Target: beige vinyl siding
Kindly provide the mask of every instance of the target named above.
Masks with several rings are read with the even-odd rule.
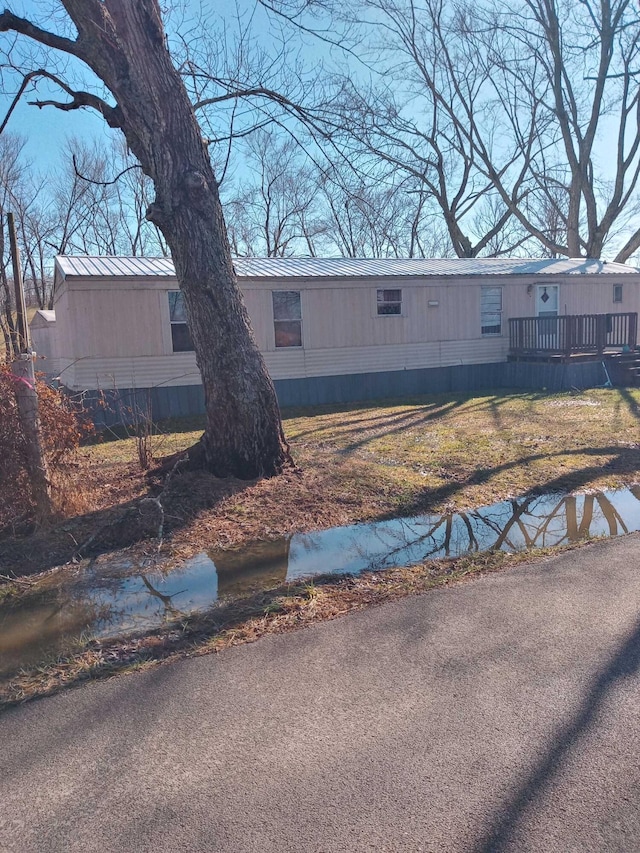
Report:
[[[176,353],[169,356],[165,355],[153,357],[90,358],[79,360],[73,367],[73,389],[98,388],[105,390],[110,389],[143,388],[163,386],[200,384],[200,378],[194,353]],[[69,379],[64,376],[65,384],[69,384]]]
[[[241,286],[245,302],[251,321],[257,345],[262,352],[275,349],[272,300],[271,294],[272,290],[285,289],[294,290],[298,289],[295,284],[288,288],[276,286],[262,289]],[[304,334],[304,303],[303,305],[303,336]]]
[[[536,312],[536,288],[540,286],[559,285],[559,314],[583,314],[616,313],[640,310],[640,285],[636,277],[628,274],[623,276],[606,275],[580,278],[572,276],[547,278],[539,276],[513,281],[502,281],[498,276],[485,283],[495,285],[503,285],[503,314],[505,318],[534,316]],[[613,284],[623,284],[623,303],[613,303]]]
[[[303,348],[307,350],[368,346],[373,342],[377,345],[392,345],[438,339],[460,339],[479,336],[479,290],[475,284],[456,288],[432,287],[394,280],[394,289],[402,289],[402,315],[378,316],[376,305],[376,293],[379,281],[372,282],[334,284],[320,288],[302,283],[286,283],[286,289],[301,291]],[[275,351],[271,291],[283,289],[284,284],[270,284],[259,290],[251,285],[243,286],[247,308],[251,317],[258,345],[263,352]],[[438,306],[429,306],[429,301],[438,302]]]
[[[488,363],[502,361],[506,358],[508,342],[498,337],[490,339],[480,339],[462,342],[425,342],[413,344],[326,349],[291,352],[265,353],[265,360],[272,379],[313,377],[441,367],[463,364]]]
[[[78,360],[71,359],[64,357],[57,358],[57,370],[53,375],[59,378],[61,383],[67,387],[74,390],[84,390],[90,386],[80,386],[76,384],[75,377],[75,368]]]
[[[314,350],[286,349],[265,353],[267,367],[273,379],[302,378],[449,366],[453,365],[495,362],[505,360],[507,343],[501,337],[460,342],[437,342],[380,346],[335,348]],[[65,384],[74,389],[98,388],[105,389],[141,388],[163,386],[199,384],[200,379],[193,353],[177,353],[170,356],[151,357],[91,358],[81,359],[70,365],[63,378]]]
[[[57,352],[56,347],[57,343],[56,326],[56,321],[46,321],[38,311],[30,324],[30,335],[32,348],[35,350],[37,358],[47,361],[46,367],[43,362],[37,364],[36,369],[49,373],[54,371],[50,370],[53,361],[57,360]]]
[[[294,279],[240,281],[258,345],[274,380],[423,368],[503,361],[508,354],[508,317],[534,316],[536,286],[559,284],[560,313],[602,313],[640,310],[640,276],[491,276],[485,275],[464,279],[445,277],[350,280]],[[57,367],[65,384],[76,389],[199,384],[194,353],[172,353],[167,292],[178,288],[174,278],[143,280],[72,279],[63,282],[57,293],[55,330]],[[272,296],[275,290],[298,290],[301,294],[303,347],[275,349]],[[481,338],[480,294],[482,286],[501,286],[503,295],[502,332],[501,336]],[[402,316],[377,316],[376,291],[380,288],[402,290]],[[623,284],[623,303],[613,303],[613,284]]]
[[[165,313],[162,308],[167,299],[166,291],[140,289],[120,290],[98,289],[74,290],[70,308],[70,317],[76,353],[99,353],[102,358],[118,357],[124,352],[133,357],[162,355],[164,351],[162,330]]]

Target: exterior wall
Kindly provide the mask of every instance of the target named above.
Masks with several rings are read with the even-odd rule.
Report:
[[[30,334],[32,346],[36,354],[36,360],[35,367],[36,371],[44,373],[50,377],[57,376],[60,368],[60,361],[58,357],[58,337],[56,320],[50,318],[56,315],[52,312],[37,311],[30,324]]]
[[[368,346],[310,350],[286,348],[264,354],[267,367],[273,379],[298,378],[370,372],[397,371],[410,369],[443,367],[461,364],[486,363],[506,360],[508,340],[502,336],[463,341],[435,341],[420,343]]]
[[[606,275],[582,276],[480,276],[461,278],[438,276],[402,278],[389,277],[342,280],[310,279],[253,280],[241,282],[256,338],[274,381],[451,367],[505,362],[508,349],[508,317],[535,315],[537,285],[559,284],[560,313],[603,313],[621,311],[640,311],[640,275]],[[91,388],[142,388],[198,385],[199,379],[194,353],[172,353],[167,291],[178,289],[174,278],[159,277],[68,279],[59,289],[55,307],[58,370],[65,385],[75,390]],[[299,348],[275,348],[271,293],[276,290],[299,290],[301,294],[303,347]],[[480,297],[482,285],[503,287],[503,320],[501,336],[482,337],[480,326]],[[376,289],[402,289],[402,316],[377,316]],[[613,284],[623,284],[623,303],[613,303]]]
[[[32,346],[38,356],[49,360],[55,357],[56,331],[56,325],[55,321],[51,322],[42,321],[38,322],[33,321],[30,325],[30,334]]]
[[[272,318],[271,291],[276,290],[297,290],[301,291],[303,346],[305,350],[326,349],[440,341],[463,341],[482,340],[480,330],[480,299],[482,286],[499,286],[503,288],[503,336],[508,335],[508,318],[534,316],[536,312],[536,286],[559,284],[560,313],[578,314],[640,311],[640,277],[628,274],[617,276],[608,274],[599,276],[480,276],[469,279],[442,277],[401,279],[385,278],[362,281],[281,281],[243,282],[242,286],[259,345],[263,352],[276,351]],[[376,316],[376,289],[402,288],[403,300],[402,316]],[[613,303],[613,284],[623,284],[623,303]]]
[[[167,363],[158,371],[157,365],[148,370],[146,359],[163,358],[171,351],[167,290],[170,286],[167,280],[97,280],[93,281],[77,280],[66,282],[58,289],[55,302],[57,351],[61,382],[74,390],[109,387],[126,379],[126,384],[119,387],[131,387],[140,372],[142,379],[148,374],[151,382],[164,381],[180,375],[184,365],[179,363]]]
[[[460,285],[456,288],[432,287],[421,281],[392,280],[355,283],[326,283],[322,287],[296,284],[272,285],[259,291],[248,286],[243,286],[249,311],[256,328],[261,349],[267,352],[276,350],[272,319],[271,292],[280,289],[301,290],[303,345],[307,350],[365,347],[373,345],[388,346],[443,340],[465,340],[480,337],[480,298],[478,284]],[[402,315],[377,316],[376,289],[397,289],[402,289]],[[437,307],[428,305],[430,301],[439,303]]]
[[[63,377],[64,384],[74,390],[126,388],[143,388],[160,386],[195,385],[200,384],[200,376],[193,353],[174,353],[169,356],[114,357],[110,358],[87,358],[76,361]]]
[[[627,274],[619,275],[608,274],[603,276],[577,277],[572,276],[558,277],[550,277],[532,276],[504,286],[504,313],[506,317],[521,317],[536,316],[536,286],[559,285],[559,314],[595,314],[640,311],[640,283],[637,275]],[[623,303],[613,303],[613,284],[623,284]],[[499,276],[485,283],[498,285],[503,283]]]
[[[164,355],[163,333],[164,325],[163,303],[167,301],[166,293],[153,289],[104,289],[74,289],[68,304],[69,320],[71,324],[69,339],[73,351],[68,354],[97,355],[105,359],[113,358],[125,354],[130,357],[146,357]],[[168,310],[166,318],[168,324]]]
[[[264,353],[266,364],[272,379],[302,379],[323,376],[406,370],[505,361],[507,340],[501,337],[461,342],[440,342],[316,350],[286,349]],[[175,353],[170,356],[127,358],[86,358],[75,361],[64,373],[62,380],[66,386],[75,390],[89,389],[140,388],[199,384],[200,380],[194,353]]]

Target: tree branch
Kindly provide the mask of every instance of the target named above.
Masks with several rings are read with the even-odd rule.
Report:
[[[51,106],[64,111],[70,111],[86,107],[92,108],[100,113],[110,127],[122,129],[119,107],[113,107],[97,95],[83,91],[77,91],[70,88],[65,82],[55,75],[43,69],[39,69],[25,76],[30,78],[39,77],[51,80],[73,99],[69,102],[63,103],[51,100],[39,101],[29,101],[28,103],[41,109],[46,106]],[[25,90],[22,86],[20,94]]]
[[[82,174],[78,169],[76,156],[74,152],[72,155],[72,161],[75,173],[77,177],[86,182],[95,185],[103,187],[109,186],[117,183],[118,180],[125,174],[134,169],[142,169],[141,165],[137,163],[130,166],[121,171],[114,179],[107,181],[101,181],[92,179]]]
[[[631,236],[627,242],[614,258],[614,262],[619,263],[625,263],[629,258],[640,246],[640,229],[637,229]]]
[[[32,72],[25,75],[17,93],[14,98],[0,126],[0,136],[5,129],[12,114],[30,81],[34,76],[35,72]]]
[[[26,36],[43,45],[75,56],[84,60],[83,52],[77,41],[62,37],[38,27],[28,20],[17,16],[8,10],[6,10],[0,14],[0,32],[12,31]]]

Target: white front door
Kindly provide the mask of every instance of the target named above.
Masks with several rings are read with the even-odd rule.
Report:
[[[538,324],[538,348],[544,350],[553,350],[558,348],[558,322],[555,318],[559,316],[559,285],[537,285],[536,292],[536,317],[541,318]],[[546,322],[544,318],[549,318]]]

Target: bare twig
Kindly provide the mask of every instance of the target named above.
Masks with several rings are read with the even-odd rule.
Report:
[[[75,153],[71,156],[75,174],[83,180],[91,184],[104,187],[115,184],[123,175],[134,169],[142,169],[141,165],[136,163],[122,170],[114,179],[107,181],[103,181],[95,180],[84,175],[79,170],[77,164],[77,159]]]

